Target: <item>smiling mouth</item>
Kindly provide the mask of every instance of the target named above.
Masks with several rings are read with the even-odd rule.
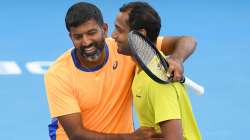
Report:
[[[87,47],[89,48],[84,48],[84,52],[88,54],[92,54],[96,52],[97,49],[94,47]]]

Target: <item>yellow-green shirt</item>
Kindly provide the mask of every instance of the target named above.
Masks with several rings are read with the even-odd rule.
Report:
[[[139,123],[141,127],[154,127],[157,132],[160,132],[159,122],[174,119],[181,119],[184,140],[201,140],[201,136],[198,128],[196,122],[195,118],[193,114],[191,104],[188,97],[186,90],[183,84],[177,82],[168,84],[161,84],[154,81],[143,71],[141,71],[136,73],[132,86],[133,98],[136,111],[138,115]]]

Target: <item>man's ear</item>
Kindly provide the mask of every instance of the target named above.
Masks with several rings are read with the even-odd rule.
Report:
[[[139,29],[138,32],[139,32],[145,37],[147,37],[147,33],[145,29]]]
[[[102,26],[102,31],[104,36],[107,37],[108,35],[108,24],[104,23]]]

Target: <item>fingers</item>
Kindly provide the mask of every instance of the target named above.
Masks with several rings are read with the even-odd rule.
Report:
[[[184,69],[183,71],[183,66],[181,62],[173,58],[169,58],[168,60],[167,58],[168,65],[169,63],[168,73],[172,75],[173,77],[173,81],[181,81],[183,78],[183,73]]]
[[[173,82],[174,81],[181,81],[183,76],[182,73],[177,70],[174,70]]]
[[[142,127],[138,129],[133,133],[140,139],[145,140],[151,140],[152,138],[159,138],[155,136],[157,136],[157,135],[154,129],[155,128],[146,127]],[[156,140],[158,139],[154,139]]]
[[[155,132],[154,128],[146,127],[142,127],[139,129],[142,134],[146,137],[151,138],[154,134],[155,136]]]
[[[159,138],[163,138],[164,136],[163,137],[162,133],[156,133],[151,137],[155,139]]]
[[[168,60],[169,67],[167,73],[168,78],[169,78],[174,75],[174,71],[175,67],[172,62],[171,62]]]

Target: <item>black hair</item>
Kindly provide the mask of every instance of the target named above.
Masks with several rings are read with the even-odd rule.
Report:
[[[120,12],[129,12],[129,15],[128,24],[130,28],[130,30],[134,30],[145,29],[147,33],[147,38],[151,40],[152,42],[156,42],[158,36],[160,31],[161,25],[161,21],[160,17],[155,9],[152,8],[148,3],[144,2],[136,1],[137,2],[132,2],[125,4],[120,8]]]
[[[104,24],[103,17],[101,12],[99,8],[94,5],[90,3],[84,2],[80,2],[71,6],[68,10],[65,18],[65,22],[67,30],[70,32],[70,27],[76,27],[92,19],[93,19],[98,23],[96,24],[102,25]]]

